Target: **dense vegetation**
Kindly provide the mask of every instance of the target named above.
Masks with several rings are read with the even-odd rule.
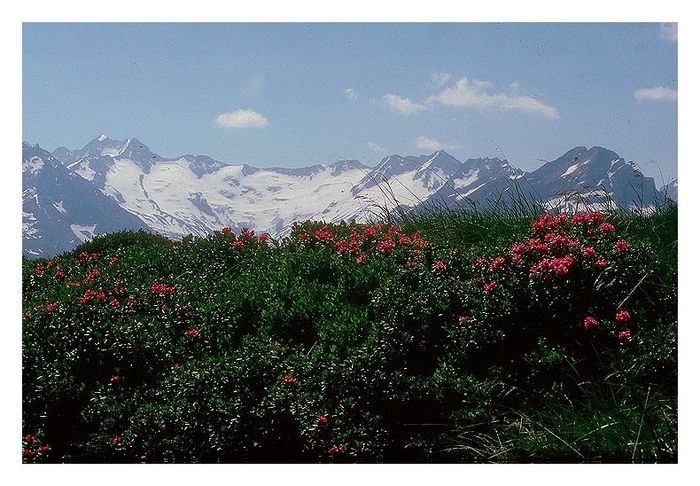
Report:
[[[124,232],[100,237],[52,260],[23,260],[23,461],[28,462],[672,462],[677,461],[677,209],[673,206],[651,215],[580,213],[574,215],[502,216],[443,210],[405,219],[398,225],[327,225],[309,222],[296,226],[290,236],[278,241],[246,231],[238,235],[226,229],[206,238],[186,238],[178,243],[143,233]]]

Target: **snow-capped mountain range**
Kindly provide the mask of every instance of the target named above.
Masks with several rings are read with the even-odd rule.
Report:
[[[375,167],[368,167],[355,160],[340,160],[330,164],[293,169],[285,168],[261,169],[246,165],[228,165],[204,155],[188,154],[168,159],[154,153],[138,139],[114,140],[102,134],[77,151],[61,147],[50,153],[35,145],[23,144],[23,251],[26,256],[50,255],[67,250],[97,234],[124,229],[146,229],[171,238],[179,238],[187,234],[204,235],[227,226],[237,229],[245,227],[276,236],[285,234],[294,222],[310,219],[334,222],[355,220],[364,221],[383,213],[386,208],[457,204],[486,209],[496,201],[503,203],[525,198],[556,206],[580,204],[581,197],[595,206],[646,207],[663,200],[652,179],[643,176],[634,164],[601,147],[577,147],[530,173],[525,173],[499,158],[482,158],[460,161],[444,151],[418,156],[389,155]]]

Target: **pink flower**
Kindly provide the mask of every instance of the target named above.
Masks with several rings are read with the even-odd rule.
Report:
[[[630,321],[631,319],[631,314],[626,310],[621,310],[617,312],[615,317],[617,322],[620,323],[625,323]]]
[[[466,323],[469,319],[469,317],[467,316],[459,316],[458,319],[458,323],[461,325]]]
[[[356,258],[356,262],[357,264],[361,264],[365,262],[367,260],[368,256],[367,254],[362,254]]]
[[[492,281],[484,286],[484,292],[486,293],[490,293],[497,288],[498,284],[496,281]]]
[[[222,228],[222,233],[224,234],[228,234],[232,232],[232,228],[229,226]]]
[[[241,240],[237,240],[233,242],[232,245],[235,249],[239,250],[244,248],[244,242]]]
[[[110,304],[113,308],[118,308],[120,305],[119,301],[116,298],[112,300]]]
[[[288,385],[295,385],[299,382],[298,381],[296,377],[290,374],[285,374],[283,377],[283,382]]]
[[[618,333],[618,339],[621,340],[629,339],[630,338],[632,334],[630,329],[621,329]]]
[[[607,268],[608,264],[607,260],[603,259],[600,259],[595,262],[595,266],[599,268],[603,269]]]
[[[47,312],[51,312],[59,307],[59,303],[58,302],[55,302],[48,304],[46,308]]]
[[[66,275],[61,270],[57,270],[55,273],[54,278],[57,279],[62,278]]]
[[[432,265],[432,269],[438,271],[444,271],[447,269],[447,265],[443,262],[441,261],[437,261]]]
[[[496,271],[502,267],[505,263],[505,258],[501,256],[498,256],[497,258],[493,260],[489,266],[489,271],[493,272]]]
[[[151,286],[151,291],[153,294],[164,295],[173,295],[176,291],[176,286],[168,286],[161,283],[156,283]]]
[[[584,319],[584,326],[585,330],[588,330],[597,326],[598,322],[594,317],[590,316],[589,316]]]
[[[329,450],[330,452],[335,454],[336,453],[340,453],[344,452],[345,449],[342,446],[334,445],[329,448]]]
[[[260,242],[267,242],[270,238],[269,234],[265,233],[261,234],[260,234],[258,238]]]
[[[48,453],[52,450],[50,445],[46,444],[47,445],[40,445],[38,449],[41,453],[47,454]]]
[[[116,446],[120,443],[122,439],[121,435],[116,435],[111,441],[112,446]]]
[[[615,247],[616,250],[621,253],[626,251],[630,249],[631,245],[626,241],[622,239],[621,239],[616,242]]]
[[[581,251],[582,255],[585,257],[592,257],[596,255],[596,252],[594,247],[583,247]]]
[[[316,421],[318,425],[324,425],[328,423],[328,418],[325,416],[318,416]]]
[[[110,380],[111,383],[118,383],[121,379],[121,377],[117,375],[112,375],[111,379]]]
[[[200,333],[197,329],[191,328],[193,329],[188,329],[183,332],[183,334],[193,340],[199,337]]]
[[[274,341],[273,344],[273,346],[277,348],[281,347],[281,343],[278,341]]]
[[[327,243],[332,241],[333,239],[333,234],[329,231],[327,231],[327,227],[325,226],[322,228],[318,229],[315,233],[315,237],[320,240]]]
[[[385,239],[385,240],[380,241],[376,246],[377,251],[380,253],[389,253],[395,249],[396,248],[396,244],[393,240],[389,239]]]
[[[304,232],[299,235],[298,234],[297,240],[302,243],[308,241],[310,237],[310,235],[306,232]]]
[[[600,225],[600,230],[604,233],[612,233],[615,231],[615,227],[611,223],[605,222]]]

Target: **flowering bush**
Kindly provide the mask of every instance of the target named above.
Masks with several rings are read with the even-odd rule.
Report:
[[[541,397],[575,397],[578,382],[595,381],[639,363],[649,363],[634,376],[656,382],[675,373],[673,301],[659,276],[654,247],[642,242],[619,221],[591,212],[571,215],[542,215],[504,246],[485,237],[482,245],[424,236],[424,231],[387,224],[331,224],[308,222],[295,225],[288,237],[279,240],[247,230],[225,228],[205,238],[185,238],[178,243],[129,232],[97,238],[70,253],[49,260],[23,261],[23,428],[28,431],[20,451],[24,462],[216,462],[257,461],[348,462],[473,460],[466,450],[447,453],[451,432],[465,424],[488,423],[495,409],[525,404],[541,409]],[[529,399],[513,393],[508,389],[528,389]],[[573,365],[581,376],[570,377]]]

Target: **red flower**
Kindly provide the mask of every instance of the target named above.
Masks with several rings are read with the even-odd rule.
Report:
[[[497,288],[498,284],[496,281],[492,281],[484,286],[484,292],[486,293],[490,293]]]
[[[589,316],[584,319],[584,326],[585,330],[588,330],[598,325],[598,321],[594,318],[590,316]]]
[[[116,435],[111,441],[112,446],[116,446],[120,443],[122,439],[121,435]]]
[[[340,453],[344,452],[345,449],[342,446],[334,445],[330,447],[329,450],[332,453]]]
[[[49,304],[48,304],[46,308],[47,312],[50,312],[54,310],[59,307],[59,303],[58,302],[54,302]]]
[[[356,262],[357,264],[361,264],[365,262],[367,260],[368,256],[367,254],[362,254],[356,258]]]
[[[296,377],[290,374],[285,374],[283,377],[283,382],[288,385],[296,385],[298,381]]]
[[[621,239],[616,242],[615,247],[616,250],[621,253],[626,251],[630,249],[631,245],[626,241],[622,239]]]
[[[413,267],[417,266],[417,262],[414,260],[410,260],[406,262],[406,265],[409,267]]]
[[[309,240],[310,236],[307,232],[302,232],[297,238],[298,241],[303,243],[304,242]]]
[[[137,301],[134,299],[129,298],[127,301],[127,305],[130,307],[133,307],[137,305]]]
[[[99,275],[99,271],[96,267],[89,272],[87,276],[84,280],[84,283],[87,284],[96,279]]]
[[[599,267],[599,268],[603,269],[607,268],[608,264],[608,262],[604,259],[600,259],[595,262],[595,266]]]
[[[222,228],[222,233],[224,234],[228,234],[232,232],[232,228],[229,226]]]
[[[121,377],[117,375],[112,375],[110,381],[112,383],[118,383],[121,379]]]
[[[438,271],[444,271],[447,269],[447,265],[443,262],[441,261],[437,261],[432,265],[432,269]]]
[[[631,314],[626,310],[621,310],[617,312],[615,317],[617,322],[620,323],[624,323],[629,322],[631,318]]]
[[[46,454],[50,452],[51,452],[51,446],[47,444],[45,445],[43,445],[39,446],[38,450],[43,453]]]
[[[67,282],[67,286],[71,287],[75,287],[80,286],[80,283],[74,280],[71,280]]]
[[[396,244],[393,240],[387,239],[380,241],[376,246],[377,251],[381,253],[389,253],[395,249],[396,248]]]
[[[281,343],[278,341],[274,341],[273,344],[273,346],[277,348],[281,347]]]
[[[29,449],[24,449],[22,452],[23,457],[29,458],[33,457],[34,453]]]
[[[239,250],[244,248],[244,242],[241,240],[237,240],[233,242],[232,245],[235,249]]]
[[[493,260],[489,266],[489,271],[493,272],[496,271],[502,267],[505,263],[505,258],[501,256],[498,256],[497,258]]]
[[[469,317],[467,316],[461,316],[459,317],[458,318],[458,322],[461,326],[461,324],[465,324],[469,319]]]
[[[30,434],[27,434],[24,439],[25,441],[26,442],[31,443],[35,443],[39,441],[39,440],[37,437]]]
[[[324,425],[328,423],[328,418],[325,416],[318,416],[316,421],[318,425]]]
[[[623,329],[618,332],[618,339],[621,340],[629,339],[630,338],[632,334],[630,329]]]
[[[151,291],[153,294],[166,295],[173,295],[176,291],[176,286],[168,286],[161,283],[156,283],[151,286]]]
[[[600,225],[600,230],[604,233],[613,233],[615,230],[615,226],[610,223],[605,222]]]
[[[105,302],[106,300],[106,294],[102,291],[100,291],[97,295],[97,299],[101,302]]]
[[[54,278],[59,279],[59,278],[63,278],[65,275],[63,271],[57,270],[55,273]]]
[[[44,269],[43,265],[37,265],[35,268],[36,274],[40,276],[43,276],[45,272],[45,267]]]
[[[109,260],[109,265],[112,265],[119,260],[115,257],[110,257]]]
[[[331,242],[333,239],[333,234],[329,231],[327,231],[327,227],[325,226],[322,228],[318,229],[315,233],[315,237],[320,240],[327,243],[327,242]]]
[[[258,238],[260,242],[267,242],[270,238],[269,234],[265,233],[261,234],[260,234]]]
[[[592,257],[596,255],[596,252],[594,247],[583,247],[581,252],[584,257]]]
[[[79,256],[80,259],[85,259],[89,258],[89,254],[86,252],[84,251],[80,253]]]
[[[195,339],[199,337],[200,334],[198,330],[196,329],[188,329],[184,331],[183,334],[191,339]]]

